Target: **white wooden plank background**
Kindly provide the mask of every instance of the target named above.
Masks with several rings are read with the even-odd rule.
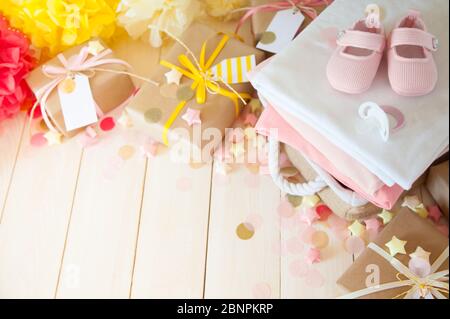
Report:
[[[130,159],[120,164],[113,176],[104,177],[109,165],[117,160],[117,151],[119,147],[133,142],[133,134],[113,134],[97,145],[82,151],[76,140],[57,146],[38,148],[28,146],[28,136],[24,133],[24,116],[4,122],[0,131],[0,211],[3,216],[0,226],[0,298],[208,298],[306,298],[335,297],[338,293],[334,281],[349,265],[352,259],[335,241],[330,246],[331,256],[317,267],[326,277],[325,285],[314,289],[289,275],[288,265],[296,256],[285,256],[276,250],[288,236],[280,226],[277,208],[283,197],[268,176],[254,176],[243,167],[232,173],[225,183],[223,177],[213,171],[213,162],[194,169],[187,164],[171,163],[168,151],[149,159],[139,156],[139,151]],[[158,61],[159,51],[139,41],[123,39],[113,46],[118,55],[132,63],[139,74],[146,75]],[[260,219],[261,223],[251,240],[243,241],[236,237],[236,226],[250,217]],[[140,50],[129,50],[131,45]]]

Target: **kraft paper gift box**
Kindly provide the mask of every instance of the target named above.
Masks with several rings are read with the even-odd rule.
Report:
[[[441,234],[432,223],[427,220],[420,217],[407,208],[402,208],[395,217],[381,232],[373,243],[380,248],[389,256],[389,250],[386,244],[392,240],[394,236],[403,241],[406,241],[405,248],[406,254],[399,253],[393,256],[407,268],[411,259],[410,255],[419,247],[430,253],[430,266],[434,263],[448,247],[448,238]],[[373,249],[368,246],[343,275],[338,279],[337,283],[347,289],[351,293],[365,289],[377,283],[372,281],[373,277],[369,277],[370,274],[375,275],[379,274],[379,280],[378,284],[381,285],[408,279],[403,275],[399,275],[399,271],[392,264]],[[375,292],[359,297],[366,299],[380,299],[403,298],[408,290],[414,286],[407,285],[407,286]],[[436,271],[448,270],[448,254],[442,264],[438,267]],[[341,296],[344,298],[350,298],[350,296]],[[448,293],[443,295],[448,298]]]
[[[221,142],[225,129],[231,127],[244,103],[236,97],[237,105],[231,98],[212,92],[206,92],[206,98],[204,103],[197,103],[196,89],[192,89],[193,79],[183,76],[179,85],[166,83],[165,74],[172,70],[168,67],[159,64],[150,76],[152,80],[160,83],[160,87],[149,84],[143,87],[126,109],[129,116],[136,128],[144,132],[152,138],[157,141],[170,146],[177,142],[181,142],[185,145],[197,147],[202,150],[206,151],[205,145],[210,146],[210,151]],[[225,36],[203,24],[195,23],[182,35],[181,41],[186,44],[196,57],[200,61],[202,46],[206,43],[205,60],[209,59]],[[216,65],[227,59],[254,55],[256,63],[262,61],[263,56],[262,52],[230,36],[224,47],[213,60],[212,66]],[[186,54],[186,49],[179,43],[175,43],[168,53],[160,61],[166,61],[175,66],[183,68],[179,60],[180,55]],[[200,114],[201,125],[191,125],[182,118],[188,109],[199,110]],[[252,86],[248,83],[228,84],[242,96],[249,96],[253,91]],[[201,135],[210,127],[221,133],[220,139],[212,140],[213,136],[206,136],[200,141],[193,141],[193,137]],[[220,83],[220,87],[232,92],[226,84]],[[187,103],[180,108],[179,104],[183,102]],[[188,56],[194,65],[195,60]],[[170,119],[174,120],[169,124]]]
[[[261,36],[267,29],[269,25],[277,12],[258,12],[252,16],[252,28],[254,33],[257,40],[259,40]],[[264,5],[277,2],[281,2],[276,0],[251,0],[251,7],[257,6]],[[305,20],[300,27],[299,32],[305,29],[313,20],[307,15],[303,15],[305,16]],[[315,7],[317,14],[319,14],[326,9],[328,5],[327,6],[324,1],[324,6]],[[307,5],[308,1],[304,1],[305,5]],[[333,2],[330,0],[329,3]]]
[[[331,188],[327,187],[320,191],[318,195],[327,206],[337,215],[343,218],[350,220],[365,219],[379,213],[381,209],[370,203],[359,207],[353,207],[342,200]],[[290,161],[299,171],[304,179],[308,181],[312,181],[317,177],[317,173],[315,171],[301,154],[294,148],[286,144],[284,147]]]
[[[426,183],[427,188],[435,200],[438,204],[441,210],[445,215],[448,219],[449,213],[449,160],[436,166],[430,168],[428,177]]]
[[[100,68],[111,70],[111,72],[99,71],[85,71],[88,73],[90,86],[94,100],[103,114],[107,114],[125,103],[135,92],[135,88],[129,75],[118,73],[128,71],[126,66],[114,63],[115,64],[103,64]],[[60,133],[67,137],[72,137],[81,131],[82,129],[67,131],[62,111],[57,87],[55,87],[50,94],[47,100],[46,107],[47,113],[50,121]],[[55,57],[33,71],[26,80],[28,84],[35,94],[42,90],[47,85],[55,78],[47,76],[43,71],[44,66],[63,67],[58,57]],[[76,55],[80,54],[81,50],[89,45],[90,41],[100,44],[100,48],[104,48],[104,50],[108,50],[107,46],[99,40],[95,39],[67,50],[61,54],[67,60]],[[105,59],[115,59],[114,54],[111,52],[103,57]]]

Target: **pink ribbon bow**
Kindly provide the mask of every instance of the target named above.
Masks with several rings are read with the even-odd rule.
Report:
[[[36,92],[36,98],[37,100],[31,111],[31,120],[37,106],[40,105],[40,107],[43,119],[49,130],[54,132],[63,131],[62,129],[57,130],[49,119],[47,109],[47,101],[50,95],[57,86],[69,76],[79,73],[88,72],[95,72],[97,67],[108,64],[119,64],[131,68],[131,66],[123,60],[111,58],[104,58],[113,52],[109,49],[106,49],[98,54],[91,57],[89,57],[89,51],[88,47],[83,47],[78,54],[72,56],[67,60],[62,53],[57,56],[62,66],[46,65],[42,66],[42,71],[47,77],[52,78],[52,81]],[[97,112],[99,116],[103,116],[103,113],[100,108],[96,105]]]
[[[238,23],[235,33],[237,34],[242,26],[246,21],[248,19],[258,12],[275,12],[292,8],[296,8],[309,17],[313,20],[318,16],[317,12],[315,8],[324,5],[329,5],[334,0],[289,0],[287,1],[281,1],[247,8],[247,11],[242,17]]]

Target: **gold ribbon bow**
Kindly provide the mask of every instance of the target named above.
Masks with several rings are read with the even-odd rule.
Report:
[[[236,117],[240,114],[239,100],[245,101],[251,99],[250,95],[246,93],[238,93],[220,77],[215,77],[212,71],[212,66],[218,56],[226,45],[230,38],[228,35],[223,35],[222,39],[213,52],[210,57],[206,60],[206,54],[207,40],[202,45],[199,62],[195,57],[190,50],[188,50],[194,59],[194,64],[186,54],[182,54],[177,57],[182,67],[177,66],[167,61],[162,60],[160,64],[166,67],[179,72],[185,76],[193,80],[190,88],[195,91],[197,104],[202,104],[206,103],[207,93],[218,94],[231,99],[234,102]],[[188,101],[184,100],[178,104],[164,125],[163,136],[163,141],[165,145],[169,145],[168,138],[168,131]],[[219,84],[223,83],[229,90],[225,89]],[[187,48],[182,42],[181,44]]]
[[[341,297],[338,299],[354,299],[374,293],[378,292],[408,286],[412,288],[394,297],[394,299],[402,297],[405,299],[410,299],[419,296],[424,296],[429,295],[439,299],[448,299],[443,293],[448,294],[449,290],[448,278],[449,270],[447,269],[441,271],[437,271],[449,256],[449,248],[448,246],[436,260],[431,267],[430,274],[422,278],[413,273],[409,268],[402,264],[399,260],[385,252],[384,250],[374,243],[370,243],[368,247],[385,259],[399,272],[396,277],[398,281],[378,285],[353,292],[352,292]],[[408,279],[400,279],[401,275]]]

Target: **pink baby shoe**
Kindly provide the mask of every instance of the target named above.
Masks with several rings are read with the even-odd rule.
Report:
[[[389,36],[388,47],[389,45],[388,58],[388,73],[391,86],[396,93],[403,96],[421,96],[430,93],[436,85],[438,77],[437,68],[432,53],[437,50],[438,45],[438,41],[434,36],[427,32],[426,27],[423,21],[420,17],[420,13],[416,11],[410,11],[410,13],[399,22]]]
[[[333,88],[339,91],[350,94],[359,94],[364,92],[369,89],[375,77],[381,61],[386,42],[384,30],[378,20],[375,24],[373,15],[369,15],[368,18],[357,21],[351,29],[340,32],[337,41],[338,47],[333,54],[328,63],[327,68],[327,76],[330,83]]]

